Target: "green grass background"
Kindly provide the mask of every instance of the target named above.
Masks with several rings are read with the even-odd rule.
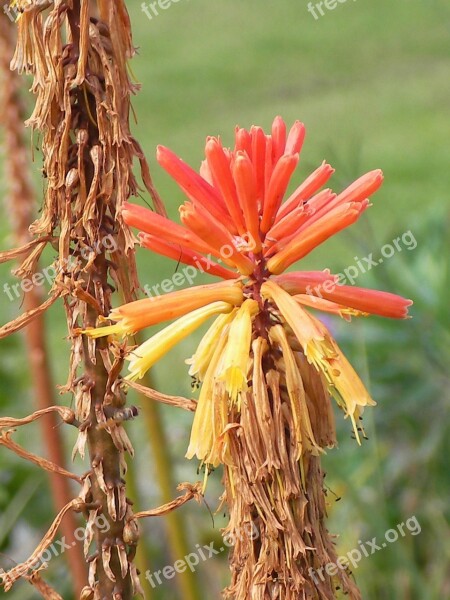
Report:
[[[149,21],[136,2],[128,2],[138,53],[131,66],[143,89],[133,101],[138,123],[133,128],[151,164],[154,180],[174,219],[183,195],[156,164],[155,145],[166,144],[194,166],[200,164],[205,136],[219,134],[231,145],[235,124],[268,126],[277,113],[289,123],[300,118],[308,129],[296,183],[326,158],[337,169],[331,183],[339,190],[365,171],[381,167],[386,181],[361,221],[302,260],[301,269],[330,267],[336,273],[372,252],[378,257],[382,246],[410,230],[418,243],[414,250],[404,249],[369,273],[359,275],[357,285],[393,291],[414,299],[413,320],[394,322],[376,318],[348,323],[330,320],[332,329],[379,404],[365,419],[369,439],[360,449],[351,438],[350,426],[337,414],[340,446],[325,458],[328,486],[343,500],[336,502],[330,490],[330,530],[340,534],[336,542],[341,555],[358,546],[360,540],[384,539],[385,532],[415,515],[422,527],[418,536],[408,534],[360,562],[354,573],[366,600],[439,600],[450,596],[448,503],[449,497],[449,302],[450,64],[449,60],[450,8],[446,0],[348,0],[315,21],[303,0],[255,1],[181,0]],[[24,558],[52,517],[46,480],[38,471],[0,450],[0,558]],[[2,414],[26,415],[32,408],[32,393],[20,335],[0,342],[1,364],[0,404]],[[190,394],[190,383],[184,361],[193,351],[201,333],[176,347],[152,372],[156,387],[168,393]],[[197,465],[183,460],[192,417],[167,408],[163,412],[176,479],[195,481]],[[139,420],[130,426],[130,435],[137,450],[136,470],[144,506],[156,506],[160,499],[146,427]],[[61,385],[65,381],[68,352],[61,306],[54,306],[47,317],[55,381]],[[152,571],[183,557],[170,555],[163,519],[145,524],[144,532]],[[188,528],[190,549],[214,539],[222,523],[219,518],[213,531],[207,509],[189,505],[182,513]],[[219,598],[219,589],[228,581],[225,555],[202,564],[196,572],[202,591],[198,598]],[[139,274],[142,285],[153,285],[174,274],[175,264],[138,249]],[[70,598],[63,556],[52,560],[48,575],[65,597]],[[153,591],[154,599],[181,600],[176,578]],[[20,302],[11,302],[0,289],[1,323],[20,313]],[[220,472],[213,474],[207,499],[214,510],[220,490]],[[22,582],[8,596],[14,600],[34,597],[31,588]],[[35,451],[43,450],[36,428],[21,437]],[[1,248],[10,246],[7,215],[0,223]],[[15,281],[6,265],[0,269],[1,283]],[[41,189],[38,160],[35,166],[38,193]],[[75,440],[69,431],[68,449]]]

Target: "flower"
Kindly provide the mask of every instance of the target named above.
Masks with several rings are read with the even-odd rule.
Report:
[[[181,225],[148,209],[126,203],[121,214],[127,224],[138,228],[141,245],[155,252],[197,267],[224,281],[134,302],[113,310],[108,318],[116,324],[87,331],[91,337],[115,334],[131,334],[143,328],[174,318],[180,319],[134,350],[131,356],[131,378],[139,377],[166,351],[210,316],[220,314],[206,334],[191,361],[190,373],[204,382],[196,415],[188,455],[196,454],[202,460],[219,457],[218,442],[224,453],[226,420],[214,407],[214,402],[239,403],[252,377],[253,341],[260,338],[278,346],[285,359],[286,373],[299,447],[306,443],[310,449],[317,447],[299,398],[300,386],[288,339],[293,334],[306,359],[323,379],[329,391],[353,423],[358,441],[358,418],[365,406],[374,404],[362,383],[323,324],[308,311],[309,307],[337,314],[345,318],[372,314],[393,318],[405,318],[411,301],[390,293],[341,285],[328,270],[283,273],[287,268],[307,255],[327,239],[355,222],[370,205],[369,198],[382,185],[383,175],[379,169],[365,174],[339,194],[323,188],[335,170],[324,161],[286,200],[286,191],[298,163],[305,135],[305,126],[297,120],[288,133],[282,117],[276,117],[269,136],[260,127],[236,128],[234,149],[226,149],[219,138],[211,137],[206,140],[205,159],[198,173],[167,148],[158,146],[157,161],[177,183],[188,199],[180,208]]]
[[[229,395],[231,400],[236,402],[241,392],[247,389],[247,374],[250,350],[252,338],[252,316],[256,315],[259,309],[258,304],[254,299],[247,299],[238,310],[231,324],[223,362],[223,369],[219,376],[219,380],[225,381],[225,388]]]
[[[164,296],[160,296],[134,301],[111,311],[108,319],[117,323],[106,327],[88,329],[84,331],[91,337],[95,338],[115,334],[129,335],[153,325],[182,316],[191,311],[215,302],[221,301],[238,306],[243,302],[242,286],[237,282],[227,282],[198,286],[193,289],[187,289],[169,293]]]
[[[218,282],[130,303],[113,310],[108,318],[114,323],[85,332],[92,336],[129,334],[164,321],[175,320],[129,353],[130,373],[126,379],[137,379],[169,350],[208,319],[215,318],[188,363],[190,375],[201,385],[186,457],[199,459],[205,467],[204,486],[211,468],[224,464],[224,497],[230,516],[227,531],[237,542],[230,555],[231,584],[224,595],[235,598],[326,598],[334,598],[337,588],[354,600],[360,596],[352,579],[344,569],[323,581],[318,589],[314,574],[337,562],[335,543],[324,526],[327,507],[319,456],[336,443],[331,397],[351,422],[359,444],[362,411],[375,403],[325,325],[310,309],[337,314],[347,320],[371,314],[397,319],[406,317],[410,301],[390,293],[345,286],[328,270],[283,272],[330,237],[355,222],[369,206],[369,197],[377,191],[384,179],[380,170],[369,171],[339,194],[323,188],[335,170],[325,161],[285,200],[286,192],[297,165],[305,135],[305,126],[297,121],[288,133],[283,119],[276,117],[269,136],[260,127],[236,128],[234,149],[226,149],[219,138],[207,138],[201,167],[198,173],[167,148],[158,146],[157,161],[177,183],[188,199],[180,208],[181,225],[138,205],[125,204],[121,213],[126,224],[138,228],[141,246],[222,279]],[[256,545],[252,537],[234,535],[249,522],[256,526],[260,537]]]
[[[142,378],[146,371],[175,345],[190,334],[209,318],[218,314],[225,314],[232,311],[233,306],[226,302],[219,301],[208,304],[183,316],[153,336],[142,344],[127,357],[130,362],[130,373],[127,378],[132,380]]]

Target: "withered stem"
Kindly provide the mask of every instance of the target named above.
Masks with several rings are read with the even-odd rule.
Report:
[[[23,122],[26,113],[20,96],[21,82],[17,73],[10,70],[9,63],[14,51],[16,26],[9,21],[5,14],[0,17],[0,69],[2,77],[1,104],[2,123],[5,133],[5,144],[4,162],[7,175],[6,180],[9,189],[10,207],[16,241],[20,245],[33,244],[28,229],[34,217],[37,205],[36,196],[30,181],[30,166],[26,147],[24,143]],[[51,375],[46,340],[44,317],[39,314],[29,323],[24,332],[32,382],[36,404],[41,413],[46,413],[40,421],[41,438],[50,462],[63,468],[66,462],[59,426],[59,419],[51,407],[55,403],[54,392],[54,384]],[[81,548],[73,536],[78,524],[73,513],[69,512],[61,522],[61,532],[71,547],[65,555],[72,577],[73,588],[79,594],[85,582],[86,569]],[[59,511],[70,502],[72,496],[69,481],[54,471],[49,471],[50,488],[55,508]],[[38,288],[35,287],[24,295],[24,312],[37,310],[43,300]],[[42,241],[46,242],[56,239],[52,236],[44,236]]]

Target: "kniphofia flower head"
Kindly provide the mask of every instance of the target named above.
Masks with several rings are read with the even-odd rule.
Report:
[[[286,192],[298,162],[305,135],[305,126],[297,120],[288,133],[282,118],[274,119],[270,136],[258,127],[236,129],[234,149],[225,148],[219,138],[207,138],[204,159],[199,174],[167,148],[160,146],[157,151],[158,162],[175,180],[188,199],[180,208],[181,225],[138,205],[126,204],[122,212],[125,222],[141,231],[139,235],[142,246],[221,278],[225,282],[174,292],[162,296],[137,301],[114,310],[109,317],[117,324],[90,332],[95,336],[117,333],[133,333],[145,327],[177,317],[182,318],[170,327],[170,344],[161,332],[132,353],[131,359],[132,377],[140,376],[172,345],[218,311],[226,314],[249,299],[254,300],[253,311],[235,311],[231,313],[238,322],[246,315],[254,334],[269,340],[270,328],[281,321],[295,336],[306,358],[324,378],[331,393],[336,396],[340,405],[353,420],[365,405],[372,403],[356,374],[344,359],[337,345],[325,328],[309,311],[310,307],[344,316],[374,314],[394,318],[405,318],[411,302],[393,294],[343,285],[327,270],[318,272],[302,271],[282,273],[290,266],[306,256],[327,239],[355,222],[369,206],[369,197],[377,191],[383,180],[382,171],[375,170],[365,174],[339,194],[323,188],[335,170],[324,162],[286,198]],[[213,374],[234,397],[246,388],[249,374],[229,365]],[[229,336],[224,356],[234,356],[233,346],[242,346],[242,337],[247,338],[248,331],[235,337],[238,326],[219,317],[212,327],[215,343],[222,336]],[[185,314],[203,307],[204,311],[186,325]],[[212,360],[212,346],[208,345],[207,360]],[[200,378],[207,376],[205,368],[198,373]],[[208,313],[208,306],[214,303],[216,308]],[[251,355],[250,340],[245,350]],[[151,356],[144,356],[151,348]]]
[[[373,314],[393,318],[405,318],[410,301],[390,293],[342,285],[328,270],[284,272],[333,235],[354,223],[369,206],[369,197],[377,191],[384,179],[380,169],[368,172],[338,194],[325,186],[335,170],[325,161],[287,197],[287,190],[299,160],[305,134],[304,124],[296,121],[288,133],[281,117],[275,118],[270,135],[258,127],[236,129],[234,149],[225,148],[219,138],[208,138],[199,173],[166,147],[158,146],[157,161],[177,183],[188,199],[180,208],[181,225],[138,205],[126,204],[121,213],[127,224],[138,229],[141,246],[219,278],[219,282],[133,302],[112,311],[109,317],[114,324],[90,331],[89,335],[129,334],[164,321],[176,320],[130,353],[130,378],[139,378],[166,352],[208,319],[214,319],[191,359],[189,373],[202,383],[187,454],[209,465],[225,464],[226,499],[230,509],[230,533],[245,523],[257,521],[261,536],[257,553],[251,540],[240,538],[231,558],[233,577],[230,593],[235,598],[277,597],[332,598],[337,584],[355,600],[361,597],[345,570],[317,587],[313,570],[337,561],[333,543],[322,524],[326,514],[319,454],[335,444],[334,421],[330,403],[331,395],[352,422],[357,440],[362,430],[359,419],[365,407],[375,404],[363,384],[326,327],[309,309],[337,314],[346,319]]]

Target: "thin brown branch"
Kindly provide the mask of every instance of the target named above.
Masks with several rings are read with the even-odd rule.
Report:
[[[194,400],[178,396],[173,396],[161,393],[153,389],[129,380],[125,380],[124,383],[144,396],[153,400],[164,404],[178,407],[191,412],[195,412],[198,403]]]
[[[82,507],[84,503],[80,498],[75,498],[68,503],[58,514],[42,540],[28,559],[8,571],[1,574],[0,575],[5,591],[9,591],[16,581],[22,577],[29,575],[29,571],[38,565],[43,552],[48,548],[54,539],[61,523],[66,513],[74,509],[78,509]]]
[[[0,417],[0,429],[3,428],[17,427],[29,424],[39,419],[43,416],[54,412],[58,413],[63,421],[68,424],[73,424],[75,420],[75,415],[73,411],[67,407],[59,406],[50,406],[50,407],[39,410],[24,418]]]
[[[8,336],[22,329],[31,323],[35,319],[42,315],[48,308],[54,304],[56,300],[60,297],[60,293],[55,293],[38,307],[27,310],[15,319],[0,327],[0,339]]]
[[[0,446],[4,446],[22,458],[37,465],[44,470],[58,474],[74,480],[81,484],[83,479],[75,474],[70,472],[65,469],[46,459],[29,452],[13,441],[11,437],[13,430],[0,432]]]
[[[178,497],[172,501],[154,509],[139,512],[134,515],[135,520],[136,519],[159,516],[165,515],[178,508],[193,499],[200,504],[203,500],[202,485],[200,482],[193,484],[186,482],[178,485],[177,490],[181,491],[185,490],[185,494]]]

